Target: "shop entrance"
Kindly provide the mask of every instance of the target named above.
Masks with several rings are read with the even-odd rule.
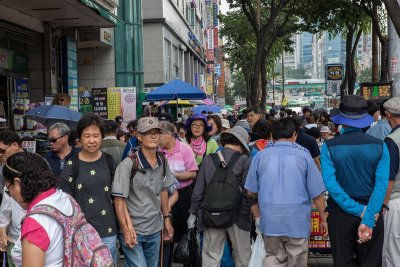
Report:
[[[0,74],[0,101],[3,103],[0,103],[0,116],[6,119],[8,123],[6,123],[9,127],[13,125],[12,114],[12,103],[13,95],[14,81],[15,81],[14,77],[13,77],[9,75]],[[4,105],[2,109],[1,105]],[[3,113],[2,115],[3,111],[4,109],[4,115]]]

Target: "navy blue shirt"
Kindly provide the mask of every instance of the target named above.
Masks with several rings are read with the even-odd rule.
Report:
[[[138,146],[138,140],[137,138],[133,136],[133,138],[132,136],[125,147],[124,151],[121,162],[122,161],[128,156],[129,156],[130,152],[136,147]]]
[[[70,153],[63,159],[62,159],[58,156],[56,152],[52,151],[47,152],[44,156],[48,163],[49,163],[53,173],[56,177],[59,177],[64,167],[65,162],[75,154],[81,151],[81,148],[76,148],[78,147],[73,146]]]
[[[312,158],[316,158],[316,157],[320,156],[320,152],[318,144],[314,138],[304,132],[304,129],[300,129],[297,136],[296,143],[307,149],[310,153]]]
[[[390,158],[390,168],[389,179],[394,181],[397,174],[399,171],[399,163],[400,159],[399,154],[399,150],[397,144],[391,139],[386,137],[384,141],[386,144],[389,152]],[[391,133],[392,133],[398,129],[399,127],[400,129],[400,125],[399,125],[392,129]]]

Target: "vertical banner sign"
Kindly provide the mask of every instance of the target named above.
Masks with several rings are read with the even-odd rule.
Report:
[[[213,75],[211,74],[206,74],[206,92],[209,96],[210,95],[213,93]]]
[[[114,87],[112,88],[107,88],[107,107],[108,119],[112,120],[116,119],[114,118],[121,115],[121,89],[119,88]]]
[[[29,80],[25,78],[17,78],[15,81],[15,99],[29,99]]]
[[[217,27],[218,25],[218,21],[219,9],[219,5],[217,4],[213,4],[213,21],[214,27]]]
[[[344,67],[343,64],[329,64],[327,65],[326,66],[326,95],[331,96],[331,95],[335,95],[339,96],[340,94],[340,86],[342,82],[343,78]]]
[[[207,61],[214,61],[214,29],[207,29],[207,53],[206,57]]]
[[[219,47],[219,38],[218,34],[219,32],[218,28],[214,28],[214,47],[217,48]]]
[[[108,117],[107,106],[107,88],[93,88],[92,91],[92,95],[93,99],[92,104],[93,102],[93,113],[105,119],[109,118]]]
[[[63,92],[70,95],[71,99],[70,109],[78,111],[78,91],[77,86],[78,88],[77,65],[77,53],[76,40],[73,38],[66,35],[63,39],[63,59],[62,57],[63,62],[62,67],[63,65]]]
[[[136,90],[135,86],[130,88],[122,88],[121,94],[121,98],[122,114],[124,121],[130,121],[136,119]]]

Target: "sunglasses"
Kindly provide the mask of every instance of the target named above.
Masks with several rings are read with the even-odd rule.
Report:
[[[60,136],[56,138],[50,138],[49,141],[51,143],[56,143],[57,141],[58,140],[64,136],[63,134],[62,136]]]

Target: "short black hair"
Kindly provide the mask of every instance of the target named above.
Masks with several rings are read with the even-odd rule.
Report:
[[[239,145],[243,148],[244,152],[246,150],[243,145],[239,140],[239,139],[234,136],[234,135],[226,133],[222,134],[221,133],[220,142],[223,147],[228,144],[233,145]]]
[[[320,138],[321,137],[321,133],[319,129],[317,127],[313,127],[309,129],[305,132],[309,135],[315,138],[316,139]]]
[[[284,118],[277,121],[272,121],[271,124],[271,133],[274,140],[278,140],[284,138],[286,139],[291,138],[296,131],[296,127],[293,122],[290,118]]]
[[[0,142],[2,142],[6,145],[10,145],[15,142],[16,143],[20,146],[22,145],[22,141],[20,137],[16,132],[10,130],[6,130],[4,131],[0,131]]]
[[[268,140],[270,137],[271,132],[270,131],[270,124],[267,120],[261,119],[254,124],[254,125],[252,129],[252,133],[257,134],[262,139]]]
[[[291,117],[290,118],[294,124],[295,125],[296,131],[297,133],[302,127],[303,129],[304,122],[304,118],[300,116],[296,115]]]
[[[388,101],[390,99],[385,99],[387,100],[382,101],[380,104],[379,108],[381,116],[386,116],[386,109],[384,107],[384,103]]]
[[[244,113],[245,114],[247,115],[248,113],[253,112],[256,114],[259,114],[260,112],[258,108],[257,108],[250,107],[246,109]]]
[[[118,123],[122,123],[123,121],[123,117],[121,116],[116,116],[115,118],[115,122]]]
[[[221,118],[217,115],[215,114],[211,114],[207,116],[207,123],[210,119],[214,120],[215,123],[218,129],[216,133],[216,135],[220,134],[221,133],[223,129],[222,128],[222,123]]]
[[[105,132],[108,133],[116,133],[117,129],[117,126],[115,121],[111,120],[106,120],[104,121],[105,127]]]
[[[129,129],[130,128],[131,128],[135,130],[137,129],[137,126],[138,120],[134,120],[130,121],[127,125],[128,131]]]
[[[82,116],[80,120],[78,121],[77,128],[78,137],[81,138],[83,133],[84,129],[93,125],[98,127],[100,131],[103,138],[104,138],[105,134],[105,124],[103,119],[97,115],[89,113]]]
[[[379,111],[378,105],[374,102],[370,100],[368,100],[368,104],[367,113],[372,116],[378,111]]]
[[[31,203],[34,198],[41,192],[43,192],[55,187],[57,184],[57,178],[53,174],[47,162],[40,156],[38,154],[26,152],[20,152],[13,155],[7,159],[7,162],[3,169],[3,173],[4,179],[12,184],[17,177],[21,179],[21,195],[25,203]]]
[[[154,104],[154,101],[150,101],[149,104],[149,105],[154,106],[155,102]]]

